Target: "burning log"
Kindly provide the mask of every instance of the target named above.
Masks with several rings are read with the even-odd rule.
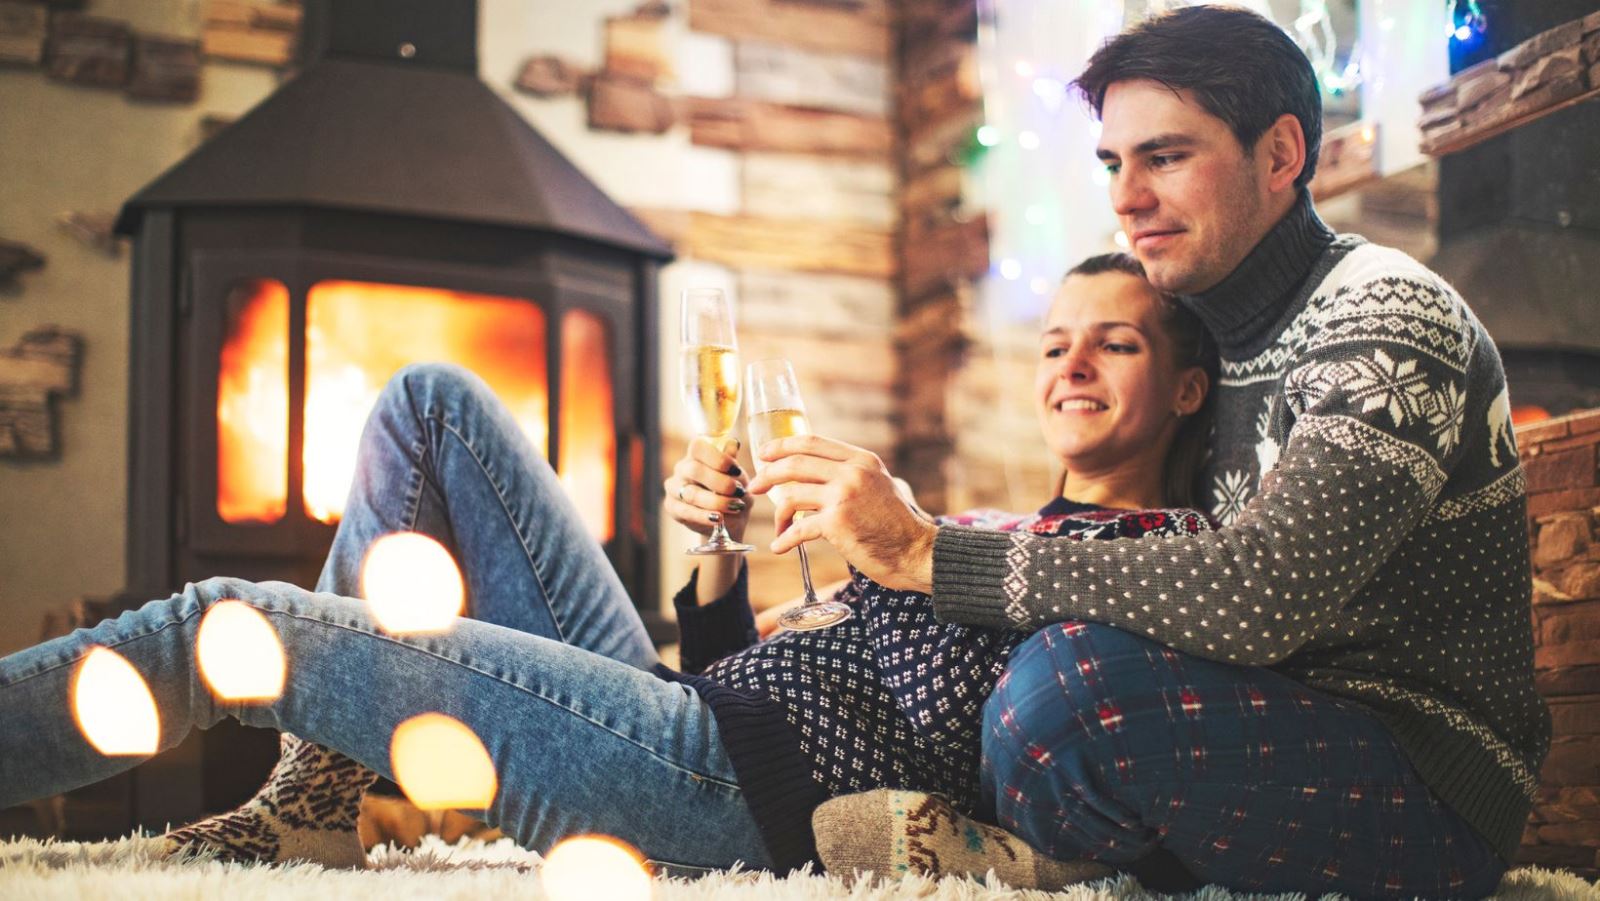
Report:
[[[56,395],[76,393],[83,339],[79,333],[52,326],[44,326],[24,335],[15,347],[0,351],[0,456],[21,457],[51,457],[59,451],[53,401]]]

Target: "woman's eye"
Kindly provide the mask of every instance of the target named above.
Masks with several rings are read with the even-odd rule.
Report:
[[[1045,358],[1055,358],[1063,355],[1066,351],[1066,349],[1062,347],[1050,347],[1045,349],[1044,354]]]
[[[1107,350],[1116,353],[1136,353],[1138,349],[1137,345],[1126,343],[1111,342],[1104,345]]]

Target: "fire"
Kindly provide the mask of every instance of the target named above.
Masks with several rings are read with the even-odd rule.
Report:
[[[414,805],[423,810],[478,810],[490,807],[497,792],[497,776],[487,750],[471,729],[459,721],[440,713],[425,713],[402,722],[396,729],[391,743],[391,761],[396,782]]]
[[[201,622],[197,639],[197,655],[200,673],[216,696],[224,701],[243,702],[269,702],[281,696],[287,670],[285,654],[275,629],[259,611],[241,601],[225,600],[213,605]]]
[[[538,305],[519,299],[411,286],[329,281],[313,285],[306,300],[306,380],[302,503],[309,516],[328,523],[339,520],[353,477],[361,430],[382,387],[394,372],[413,361],[456,362],[482,376],[508,408],[538,453],[548,453],[549,411],[545,313]],[[283,519],[287,509],[290,296],[283,284],[262,280],[242,284],[222,356],[218,387],[219,457],[218,514],[229,523],[271,523]],[[563,482],[594,536],[603,542],[613,535],[616,442],[607,325],[599,316],[576,310],[567,313],[560,327],[563,352],[561,465]]]
[[[564,839],[549,851],[540,870],[544,889],[551,901],[585,901],[592,898],[616,899],[620,901],[646,901],[652,894],[651,876],[641,854],[626,843],[608,836],[586,835]]]
[[[108,648],[94,647],[80,664],[73,686],[73,710],[80,730],[95,749],[105,756],[150,756],[158,750],[160,726],[155,702],[146,682],[125,658]]]
[[[431,537],[413,532],[399,532],[382,536],[370,546],[363,562],[361,579],[362,593],[374,618],[383,629],[392,634],[431,634],[447,631],[464,611],[465,595],[462,574],[447,549]]]

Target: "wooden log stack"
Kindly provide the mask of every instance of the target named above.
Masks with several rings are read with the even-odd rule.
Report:
[[[1573,104],[1600,95],[1600,11],[1538,34],[1492,59],[1459,71],[1447,82],[1421,95],[1422,152],[1436,156],[1458,151],[1510,129]]]
[[[0,349],[0,457],[54,457],[59,451],[54,405],[57,396],[76,394],[83,341],[78,333],[52,326],[44,326],[25,334],[14,348]]]
[[[1522,427],[1516,432],[1529,489],[1529,520],[1534,578],[1535,681],[1552,714],[1552,746],[1543,770],[1533,812],[1525,829],[1519,862],[1569,869],[1590,880],[1600,876],[1600,467],[1600,409]]]

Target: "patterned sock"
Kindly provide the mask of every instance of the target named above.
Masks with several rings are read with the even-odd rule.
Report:
[[[1070,884],[1102,878],[1114,872],[1107,866],[1091,861],[1059,861],[1047,857],[999,827],[978,823],[958,813],[943,797],[919,792],[888,789],[834,798],[819,806],[812,818],[820,858],[829,872],[869,871],[892,879],[911,872],[936,877],[955,874],[981,879],[990,870],[1011,887],[1055,891]]]
[[[344,755],[285,733],[280,737],[280,759],[260,791],[240,808],[164,834],[168,855],[210,850],[224,861],[272,863],[294,861],[314,862],[329,868],[363,868],[366,856],[356,828],[362,798],[377,774]]]

